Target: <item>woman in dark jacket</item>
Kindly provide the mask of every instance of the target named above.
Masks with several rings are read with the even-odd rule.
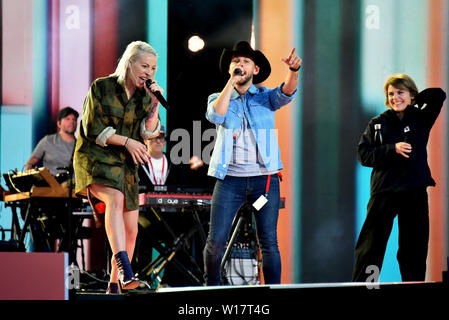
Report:
[[[353,272],[353,281],[363,282],[367,280],[370,268],[376,267],[380,273],[387,244],[395,216],[398,215],[399,238],[399,248],[397,254],[401,275],[403,281],[425,281],[429,233],[429,215],[428,200],[426,188],[435,185],[427,160],[427,144],[430,132],[439,114],[446,96],[445,92],[439,88],[429,88],[419,92],[413,80],[405,74],[398,74],[388,78],[384,85],[384,90],[386,97],[386,105],[390,109],[371,119],[359,142],[358,149],[358,158],[362,165],[373,168],[371,176],[370,198],[367,208],[367,215],[356,245],[356,260]]]

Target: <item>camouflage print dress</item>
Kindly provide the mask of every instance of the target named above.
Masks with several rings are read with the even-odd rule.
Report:
[[[86,194],[86,188],[91,184],[98,184],[110,186],[122,191],[125,196],[127,210],[138,210],[138,168],[134,163],[130,154],[124,146],[109,145],[102,147],[95,142],[98,135],[107,127],[111,127],[116,130],[115,134],[129,137],[143,142],[140,133],[140,124],[148,116],[151,99],[143,88],[138,88],[132,97],[128,100],[124,87],[117,82],[117,77],[106,77],[95,80],[92,84],[83,105],[81,124],[74,155],[74,166],[76,185],[76,193]]]

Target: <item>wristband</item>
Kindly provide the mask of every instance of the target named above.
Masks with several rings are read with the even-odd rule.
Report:
[[[300,71],[298,70],[302,67],[300,66],[296,69],[295,69],[291,67],[289,67],[290,70],[295,72]]]
[[[129,138],[128,136],[124,144],[125,149],[129,140]]]

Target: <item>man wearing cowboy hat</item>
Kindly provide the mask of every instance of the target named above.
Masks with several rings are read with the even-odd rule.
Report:
[[[263,270],[265,283],[270,284],[281,283],[281,261],[277,241],[277,225],[280,195],[278,174],[282,168],[276,130],[274,127],[276,110],[290,102],[295,95],[298,82],[298,73],[302,61],[293,48],[288,57],[281,59],[288,68],[285,82],[278,87],[271,89],[262,86],[258,87],[254,85],[262,82],[267,79],[271,72],[270,63],[262,52],[252,49],[247,41],[239,41],[232,50],[224,49],[221,56],[219,66],[222,73],[230,77],[222,91],[209,96],[206,118],[217,126],[217,136],[209,167],[208,175],[217,178],[213,194],[209,235],[204,251],[205,277],[208,285],[218,285],[220,281],[220,267],[226,241],[235,215],[245,202],[251,203],[257,211],[255,215],[258,235],[263,257]]]

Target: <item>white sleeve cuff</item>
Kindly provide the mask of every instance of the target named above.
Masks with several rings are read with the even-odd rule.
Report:
[[[116,131],[115,129],[109,126],[110,127],[106,127],[97,137],[95,143],[103,147],[106,147],[107,145],[106,140],[111,137]]]
[[[146,119],[143,119],[140,126],[140,131],[141,137],[145,140],[151,138],[151,137],[159,134],[161,127],[161,123],[159,119],[156,127],[154,131],[150,131],[146,129]]]

